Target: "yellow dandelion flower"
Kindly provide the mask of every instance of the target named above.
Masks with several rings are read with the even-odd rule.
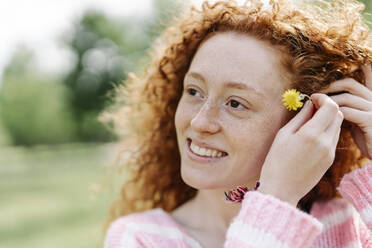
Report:
[[[303,94],[295,89],[290,89],[286,91],[285,91],[282,96],[283,98],[283,105],[289,110],[297,110],[297,109],[302,107],[303,106],[303,102],[300,101],[307,97],[311,98],[305,94]]]

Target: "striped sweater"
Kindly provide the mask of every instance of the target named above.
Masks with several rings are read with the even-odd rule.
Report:
[[[271,248],[304,248],[308,247],[315,248],[372,248],[372,162],[368,165],[344,175],[337,190],[344,197],[334,199],[324,202],[314,202],[309,214],[271,195],[255,191],[248,191],[243,199],[241,208],[237,216],[233,218],[227,231],[225,238],[224,248],[260,248],[264,247]],[[143,247],[160,248],[201,248],[200,243],[188,233],[174,220],[172,216],[159,207],[139,213],[135,213],[119,218],[112,223],[107,231],[104,243],[104,248],[139,248]]]

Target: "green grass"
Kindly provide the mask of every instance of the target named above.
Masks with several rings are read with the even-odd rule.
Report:
[[[105,173],[104,166],[113,160],[114,150],[113,145],[90,144],[90,145],[72,144],[48,147],[41,146],[34,148],[0,147],[0,248],[52,248],[66,247],[87,248],[102,247],[100,241],[103,234],[101,229],[109,207],[117,190],[112,190],[113,186],[110,179]]]

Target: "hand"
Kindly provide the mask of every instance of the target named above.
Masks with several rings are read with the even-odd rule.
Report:
[[[257,191],[273,195],[282,200],[296,206],[298,201],[310,191],[319,181],[334,161],[335,152],[340,133],[343,116],[338,106],[331,98],[324,94],[316,93],[311,96],[312,101],[307,101],[309,105],[305,105],[298,114],[283,127],[279,130],[267,155],[261,171],[260,180],[261,184]],[[315,106],[318,110],[313,114]]]
[[[365,86],[350,78],[339,80],[331,84],[327,89],[320,91],[322,93],[332,93],[346,91],[346,93],[330,96],[339,106],[341,111],[344,115],[345,120],[350,121],[351,127],[351,133],[354,141],[363,155],[369,159],[372,159],[372,86],[372,70],[370,66],[363,66],[362,69],[366,77],[366,86]]]

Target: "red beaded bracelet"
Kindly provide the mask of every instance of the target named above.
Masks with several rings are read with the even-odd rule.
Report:
[[[246,187],[238,186],[236,190],[232,190],[227,193],[228,192],[224,192],[225,194],[225,202],[231,203],[238,203],[243,201],[245,193],[250,190]],[[260,186],[260,182],[258,181],[256,181],[256,185],[254,189],[255,191]]]

